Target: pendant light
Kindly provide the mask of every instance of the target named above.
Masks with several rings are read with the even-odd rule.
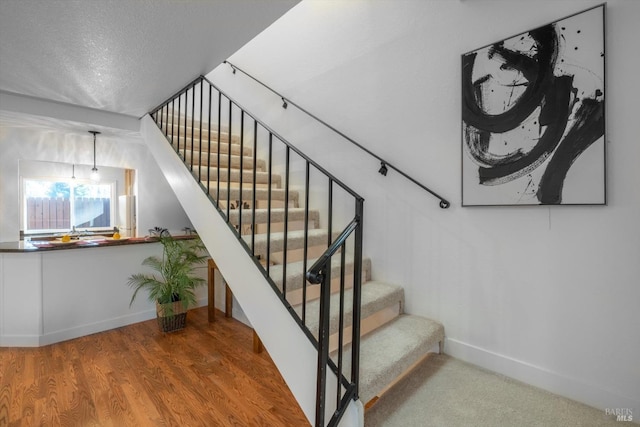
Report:
[[[91,171],[90,179],[93,181],[99,181],[100,177],[96,165],[96,135],[101,133],[98,131],[89,131],[89,133],[93,134],[93,167]]]

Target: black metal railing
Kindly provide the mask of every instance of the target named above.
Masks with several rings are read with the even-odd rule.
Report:
[[[358,398],[360,327],[360,297],[362,278],[362,234],[363,198],[296,148],[204,77],[200,76],[155,109],[150,114],[217,210],[233,231],[290,313],[318,351],[317,372],[316,427],[337,425],[351,400]],[[327,390],[330,371],[336,376],[336,391]],[[345,306],[347,293],[353,294],[351,312]],[[344,367],[345,351],[351,351],[351,364]],[[328,397],[328,393],[334,393],[336,408]],[[332,298],[340,306],[331,311]],[[331,318],[331,312],[338,313],[337,318]],[[327,412],[331,418],[325,423]],[[309,262],[314,265],[307,271]]]
[[[337,134],[366,153],[380,161],[380,167],[378,172],[386,177],[389,169],[392,169],[411,182],[438,199],[439,199],[439,206],[444,209],[450,207],[450,202],[432,190],[389,162],[365,147],[336,128],[318,117],[290,99],[275,90],[244,70],[228,61],[223,61],[230,66],[234,74],[239,71],[254,81],[279,97],[282,101],[282,107],[286,109],[290,105],[292,105],[301,111]]]

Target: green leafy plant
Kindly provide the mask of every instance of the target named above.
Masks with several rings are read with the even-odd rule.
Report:
[[[147,266],[156,271],[160,275],[138,273],[130,276],[127,283],[134,291],[130,302],[131,306],[140,290],[148,290],[148,300],[156,302],[164,307],[164,311],[167,316],[172,316],[174,302],[181,302],[185,310],[197,303],[195,290],[206,283],[205,279],[195,276],[193,272],[193,267],[206,261],[207,257],[204,246],[199,237],[192,239],[176,239],[169,235],[160,235],[159,240],[163,246],[163,256],[150,256],[143,260],[142,265]]]

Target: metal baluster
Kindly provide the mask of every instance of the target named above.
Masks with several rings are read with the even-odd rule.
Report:
[[[231,146],[232,124],[232,102],[229,98],[229,106],[228,133],[228,151],[227,155],[228,159],[227,178],[227,194],[226,221],[229,222],[229,218],[231,197],[230,177],[231,165]],[[218,164],[218,168],[220,168],[220,164]]]
[[[210,183],[211,153],[211,108],[212,104],[211,100],[212,96],[212,87],[209,83],[208,107],[208,134],[207,141],[208,139],[207,158],[207,193],[210,197]]]
[[[283,269],[282,286],[283,296],[286,300],[286,293],[287,289],[286,284],[287,257],[288,247],[288,224],[289,202],[289,189],[290,167],[290,147],[286,144],[285,176],[285,192],[284,215],[284,230],[283,253],[283,262],[282,271]]]
[[[165,131],[165,136],[168,136],[168,130],[169,112],[169,106],[168,102],[165,104],[166,108],[166,119],[164,123]]]
[[[317,384],[316,391],[316,411],[315,426],[324,426],[326,394],[326,379],[328,359],[329,341],[329,325],[330,309],[329,305],[330,295],[330,268],[327,270],[326,264],[320,272],[323,278],[321,283],[320,312],[318,338]]]
[[[354,399],[357,399],[359,395],[359,371],[360,349],[360,341],[361,295],[362,273],[362,253],[363,231],[363,216],[364,210],[362,198],[356,198],[356,216],[358,219],[358,226],[355,231],[354,254],[354,272],[352,322],[352,356],[351,381],[355,386]]]
[[[239,183],[240,187],[239,192],[239,203],[238,210],[239,208],[238,225],[238,237],[242,239],[242,225],[243,191],[243,184],[244,158],[243,154],[244,142],[244,110],[241,110],[240,125],[240,179]]]
[[[187,135],[188,113],[188,87],[185,91],[185,104],[184,131],[184,148],[183,161],[186,165],[187,145]]]
[[[266,266],[267,276],[270,272],[270,249],[271,227],[271,215],[272,193],[272,149],[273,135],[270,131],[269,136],[268,159],[268,168],[269,172],[268,179],[268,196],[267,219],[267,234],[266,257]]]
[[[217,129],[217,159],[216,163],[217,175],[217,183],[216,204],[219,209],[220,180],[220,168],[221,146],[221,119],[222,97],[222,93],[218,90],[218,117],[217,124],[218,128]]]
[[[175,116],[175,97],[174,97],[171,102],[171,108],[172,112],[171,121],[171,140],[172,146],[175,142],[174,126]]]
[[[195,122],[194,124],[195,114],[195,82],[192,87],[192,98],[191,121],[191,147],[190,152],[191,150],[190,165],[190,170],[193,171],[194,159],[194,128]]]
[[[202,113],[203,107],[203,85],[204,83],[201,79],[200,83],[200,105],[199,128],[199,148],[198,171],[198,182],[201,182],[202,156],[202,117],[203,111]]]
[[[257,150],[257,126],[258,122],[254,118],[254,124],[253,149],[252,156],[254,163],[253,173],[252,196],[253,197],[252,202],[252,238],[251,243],[252,255],[256,256],[255,255],[255,245],[256,223],[256,192],[257,170],[257,158],[256,154]]]
[[[304,226],[303,271],[306,273],[308,266],[308,242],[309,220],[309,198],[310,176],[310,164],[307,159],[305,170],[305,221]],[[307,292],[307,281],[304,273],[302,280],[303,280],[302,315],[302,320],[303,324],[306,324],[306,314],[307,300],[306,296]]]
[[[178,132],[177,139],[176,148],[176,152],[179,153],[180,149],[180,126],[181,106],[181,95],[182,94],[178,95],[178,124],[177,128]]]
[[[333,180],[329,177],[328,200],[328,242],[327,246],[331,246],[332,240],[332,226],[333,204]]]
[[[340,408],[341,395],[341,381],[343,369],[343,354],[344,332],[344,308],[345,286],[345,266],[346,246],[343,242],[341,249],[341,263],[340,284],[339,305],[338,350],[338,367],[336,399],[337,399],[336,408]],[[331,268],[331,261],[329,264],[329,268]]]

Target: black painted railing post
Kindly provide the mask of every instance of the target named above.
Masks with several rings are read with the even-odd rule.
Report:
[[[272,202],[272,188],[273,166],[273,134],[269,132],[268,147],[268,186],[267,190],[268,194],[267,207],[267,232],[266,255],[266,268],[267,274],[270,274],[270,259],[271,251],[270,247],[271,243],[271,224]]]
[[[210,195],[210,184],[211,176],[210,178],[211,160],[211,120],[212,98],[212,87],[213,86],[209,85],[208,104],[208,135],[207,140],[208,144],[207,153],[207,186],[206,184],[207,191],[207,195],[211,196]]]
[[[191,118],[191,131],[190,162],[190,170],[193,171],[194,161],[194,138],[195,116],[195,88],[196,84],[194,83],[192,87],[192,94],[191,101],[192,99]]]
[[[322,278],[321,287],[318,340],[317,378],[316,397],[316,410],[315,427],[324,427],[325,410],[326,402],[327,368],[329,349],[329,331],[330,309],[329,303],[330,299],[330,278],[326,266],[320,270],[319,274]]]
[[[200,100],[199,129],[199,133],[198,166],[198,182],[201,182],[202,178],[202,154],[203,150],[202,143],[202,133],[203,127],[202,129],[203,101],[203,91],[204,81],[201,80],[199,84],[200,84]]]
[[[228,142],[227,147],[228,147],[227,152],[227,198],[226,217],[226,221],[229,222],[229,218],[231,201],[231,180],[230,176],[231,172],[231,155],[232,149],[231,145],[232,133],[232,113],[233,105],[231,100],[229,98],[228,109],[229,113],[228,122],[227,138]],[[217,165],[220,167],[220,164]]]
[[[182,110],[181,109],[181,98],[182,98],[181,94],[179,95],[178,96],[178,116],[177,131],[176,148],[175,148],[177,153],[179,154],[180,148],[180,118]]]
[[[174,144],[175,142],[174,124],[175,118],[175,98],[173,98],[171,102],[172,117],[171,120],[171,143]]]
[[[252,255],[256,256],[255,255],[255,245],[256,223],[256,213],[257,205],[256,207],[257,199],[256,192],[257,170],[257,159],[256,154],[257,152],[258,122],[254,120],[253,140],[253,144],[252,157],[254,164],[252,179],[252,222],[251,229],[252,227],[251,249]]]
[[[359,374],[361,319],[361,295],[362,277],[363,237],[363,229],[364,201],[361,197],[356,200],[356,217],[358,220],[358,226],[355,231],[354,254],[353,294],[352,329],[352,354],[351,381],[355,386],[355,390],[354,399],[357,399],[359,395]]]
[[[339,304],[339,316],[338,339],[338,376],[336,395],[336,408],[340,408],[341,394],[341,381],[343,370],[343,356],[344,334],[344,314],[345,292],[345,274],[346,252],[346,246],[344,242],[341,247],[340,260],[340,281]]]
[[[286,277],[287,269],[288,228],[289,200],[290,167],[290,147],[286,145],[285,174],[285,184],[284,221],[283,255],[282,270],[282,289],[283,295],[286,299],[287,289]]]
[[[243,196],[243,183],[244,161],[243,151],[244,149],[244,120],[245,114],[243,110],[241,110],[240,117],[240,145],[239,186],[239,199],[237,208],[238,210],[238,238],[242,240],[242,221],[243,203],[244,205]],[[229,158],[231,158],[231,149],[229,153]]]
[[[220,193],[220,168],[221,146],[221,128],[222,124],[221,120],[222,98],[222,93],[218,90],[218,106],[217,129],[217,157],[216,161],[217,179],[216,183],[217,188],[216,193],[216,204],[219,209],[220,207],[219,201]]]
[[[188,118],[188,89],[186,89],[184,95],[185,95],[184,108],[185,111],[184,116],[185,114],[184,121],[184,146],[183,161],[186,162],[187,150],[187,142],[188,122],[187,124]]]
[[[304,208],[305,212],[304,235],[303,273],[304,271],[306,273],[308,265],[308,242],[309,220],[309,199],[310,177],[310,165],[309,161],[306,161],[305,172],[305,203]],[[303,286],[302,295],[303,293],[302,320],[303,324],[306,324],[306,312],[307,290],[307,282],[306,277],[303,277]]]

